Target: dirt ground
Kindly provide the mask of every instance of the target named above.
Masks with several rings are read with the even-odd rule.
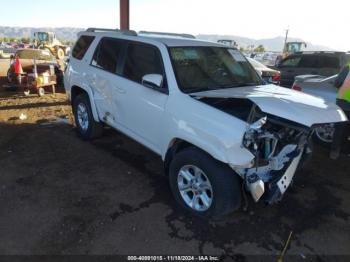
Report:
[[[105,130],[105,136],[92,142],[83,142],[76,134],[72,121],[71,109],[63,92],[54,97],[50,95],[40,98],[35,95],[26,98],[20,93],[0,91],[0,255],[111,255],[119,254],[130,255],[197,255],[216,255],[227,261],[276,261],[290,232],[293,231],[291,243],[284,261],[350,261],[350,177],[349,173],[350,159],[345,153],[336,162],[328,159],[328,150],[317,146],[311,165],[298,173],[293,187],[289,189],[281,203],[273,206],[250,202],[247,212],[241,210],[219,221],[209,222],[190,217],[177,207],[171,195],[167,180],[163,175],[162,164],[159,157],[126,137],[112,130]]]

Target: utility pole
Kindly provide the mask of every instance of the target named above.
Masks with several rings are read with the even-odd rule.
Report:
[[[130,28],[130,15],[129,0],[120,0],[120,29],[123,30],[129,30]]]
[[[289,26],[286,30],[285,42],[284,43],[283,53],[284,53],[288,50],[286,50],[288,37],[289,31]]]

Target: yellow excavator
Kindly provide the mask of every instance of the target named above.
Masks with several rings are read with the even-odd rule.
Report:
[[[285,45],[283,52],[283,59],[287,57],[292,54],[303,51],[304,47],[306,48],[307,47],[307,43],[303,42],[286,42]]]
[[[54,56],[58,59],[62,60],[65,56],[67,56],[70,50],[70,47],[61,43],[56,37],[55,33],[51,32],[36,32],[34,33],[35,43],[35,48],[47,50],[48,51]]]

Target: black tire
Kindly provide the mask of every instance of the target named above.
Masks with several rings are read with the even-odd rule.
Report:
[[[84,140],[91,140],[97,138],[101,136],[103,132],[103,127],[101,123],[95,121],[93,115],[89,98],[87,94],[80,94],[74,99],[73,104],[73,111],[75,119],[75,121],[78,133]],[[78,116],[77,109],[80,104],[83,104],[87,110],[88,118],[88,125],[87,129],[84,129],[80,124],[78,120]]]
[[[7,81],[8,83],[12,83],[13,81],[13,74],[11,69],[9,69],[7,73]]]
[[[322,140],[317,136],[316,131],[315,131],[313,135],[313,141],[317,144],[327,149],[331,149],[330,148],[332,144],[332,142],[327,142],[323,140]]]
[[[177,203],[183,208],[194,215],[205,218],[219,218],[236,210],[241,206],[241,184],[242,182],[240,177],[226,164],[219,162],[203,151],[193,147],[191,147],[177,153],[174,157],[170,165],[169,172],[169,181],[172,192]],[[211,206],[205,211],[198,211],[187,205],[180,193],[177,180],[178,178],[178,174],[181,168],[188,165],[193,165],[201,169],[208,178],[212,186],[213,192],[213,198]]]

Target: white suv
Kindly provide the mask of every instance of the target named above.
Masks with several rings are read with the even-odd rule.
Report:
[[[323,124],[347,121],[346,116],[339,108],[321,99],[292,90],[272,85],[264,85],[262,80],[243,55],[236,49],[215,43],[196,40],[189,35],[181,35],[154,33],[98,29],[90,29],[80,34],[69,61],[65,74],[65,87],[72,105],[78,132],[86,140],[101,136],[104,124],[113,127],[147,147],[162,157],[173,195],[180,205],[194,214],[206,217],[220,216],[228,213],[240,207],[242,194],[249,191],[255,201],[262,200],[272,203],[280,200],[290,184],[301,161],[310,152],[308,141],[315,127]]]

